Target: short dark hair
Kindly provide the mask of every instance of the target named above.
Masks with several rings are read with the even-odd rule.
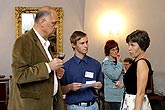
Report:
[[[122,61],[125,62],[129,62],[129,64],[131,64],[133,60],[132,58],[127,57]]]
[[[127,36],[126,41],[127,43],[132,42],[137,42],[141,49],[145,52],[147,48],[148,48],[150,44],[150,40],[149,36],[147,32],[142,30],[135,30],[137,31],[133,31],[132,33]]]
[[[105,56],[109,56],[110,52],[111,49],[115,47],[117,47],[119,53],[119,49],[118,44],[115,40],[108,40],[105,45],[104,48],[104,50]]]
[[[47,17],[45,16],[50,16],[52,14],[50,13],[52,12],[48,11],[43,10],[45,11],[41,10],[43,11],[38,11],[36,14],[35,18],[35,22],[38,22],[40,18],[45,17],[43,16]]]

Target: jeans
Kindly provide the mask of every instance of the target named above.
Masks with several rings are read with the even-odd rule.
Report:
[[[120,108],[121,102],[108,102],[109,106],[109,109],[107,110],[120,110]]]
[[[67,110],[99,110],[97,102],[96,101],[93,105],[85,107],[76,105],[67,105]]]

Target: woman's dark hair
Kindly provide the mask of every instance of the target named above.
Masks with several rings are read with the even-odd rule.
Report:
[[[150,39],[148,33],[145,31],[139,30],[137,30],[128,35],[126,39],[126,43],[133,42],[137,42],[141,49],[145,52],[148,47],[149,47],[150,43]]]
[[[115,47],[117,47],[119,53],[119,49],[118,44],[116,41],[112,40],[108,40],[105,45],[104,48],[104,50],[105,56],[109,56],[110,52],[111,49]]]

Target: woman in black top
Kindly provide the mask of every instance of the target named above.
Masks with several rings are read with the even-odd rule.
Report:
[[[151,65],[149,61],[146,59],[142,58],[136,61],[134,60],[128,70],[126,76],[125,74],[124,78],[125,92],[129,94],[133,94],[136,95],[137,91],[137,65],[140,60],[144,60],[147,64],[149,70],[148,75],[148,79],[147,79],[149,82],[149,75],[152,75],[153,72],[152,71]],[[145,90],[146,92],[146,87]]]
[[[143,100],[144,102],[146,96],[145,93],[148,80],[150,74],[151,76],[152,72],[152,69],[150,63],[147,59],[145,53],[147,48],[149,47],[150,43],[150,39],[147,32],[145,31],[140,30],[136,30],[127,36],[126,41],[128,44],[129,48],[128,48],[130,55],[134,60],[132,63],[132,64],[126,73],[124,77],[124,82],[125,88],[126,93],[129,94],[134,95],[135,100],[131,101],[133,102],[129,101],[126,103],[132,103],[133,107],[130,107],[131,108],[133,108],[135,110],[144,110],[145,107],[145,109],[145,110],[149,110],[144,106]],[[126,107],[125,108],[121,109],[123,110],[127,109],[125,110],[130,110],[129,107]],[[123,86],[120,82],[118,85],[118,87],[122,87]],[[149,104],[145,106],[151,106]],[[148,101],[148,98],[147,99]]]

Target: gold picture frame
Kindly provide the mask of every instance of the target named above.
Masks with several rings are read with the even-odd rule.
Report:
[[[22,15],[25,14],[34,14],[38,11],[40,7],[15,7],[15,18],[16,34],[16,38],[18,38],[22,33],[22,21],[23,23]],[[55,7],[56,10],[58,15],[59,20],[59,24],[56,32],[56,41],[57,39],[56,44],[56,50],[57,48],[56,52],[62,52],[63,50],[63,43],[62,45],[63,41],[63,31],[62,33],[63,27],[62,28],[63,22],[63,11],[62,7]]]

